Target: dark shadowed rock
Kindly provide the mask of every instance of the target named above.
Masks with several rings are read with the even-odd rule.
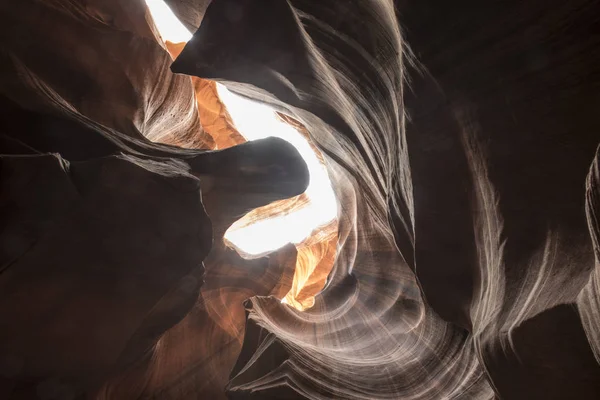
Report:
[[[23,364],[17,381],[31,382],[52,376],[67,381],[79,392],[94,386],[138,358],[152,347],[161,334],[184,317],[194,304],[203,280],[203,260],[210,249],[212,236],[210,223],[200,200],[199,182],[177,163],[160,163],[127,156],[116,156],[70,164],[59,156],[47,154],[27,156],[3,156],[1,165],[2,255],[0,310],[0,354],[22,360]],[[17,385],[16,393],[30,388]]]
[[[600,395],[600,303],[599,242],[600,37],[596,34],[600,11],[596,0],[548,1],[260,0],[168,0],[172,8],[195,34],[172,66],[141,1],[87,1],[84,8],[71,1],[0,1],[4,24],[0,29],[0,285],[0,398],[178,399],[218,398],[247,399],[597,399]],[[228,225],[252,209],[305,191],[309,178],[304,163],[288,143],[272,138],[214,152],[179,148],[203,142],[190,78],[172,72],[222,81],[231,91],[272,105],[301,123],[322,154],[338,199],[338,233],[335,264],[313,307],[301,312],[279,301],[289,288],[297,253],[292,245],[256,260],[244,260],[221,240]]]

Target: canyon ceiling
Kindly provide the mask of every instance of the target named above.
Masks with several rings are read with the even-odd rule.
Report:
[[[166,0],[178,19],[195,35],[187,44],[164,42],[143,0],[0,0],[0,399],[600,399],[600,6],[596,0],[456,0]],[[308,139],[328,174],[337,200],[337,218],[296,244],[289,244],[261,258],[240,254],[222,237],[233,223],[244,224],[306,207],[310,173],[304,159],[292,144],[275,136],[247,142],[219,97],[216,82],[239,96],[269,105],[284,122]]]

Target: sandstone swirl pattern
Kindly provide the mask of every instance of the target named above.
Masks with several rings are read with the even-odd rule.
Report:
[[[188,27],[199,27],[194,35],[172,64],[141,2],[44,0],[24,0],[15,5],[4,0],[0,9],[9,21],[2,30],[0,59],[4,73],[0,87],[5,111],[2,116],[3,217],[15,203],[24,204],[22,213],[5,219],[0,277],[0,321],[11,329],[0,332],[1,360],[1,392],[18,399],[52,391],[103,399],[157,398],[168,399],[227,398],[236,399],[595,399],[600,397],[600,249],[599,245],[600,39],[595,32],[600,16],[594,0],[507,2],[370,0],[259,0],[168,1]],[[202,109],[214,104],[198,93],[215,94],[207,80],[218,80],[232,91],[269,104],[299,123],[322,154],[339,202],[335,262],[311,308],[301,311],[279,301],[292,287],[298,249],[288,245],[264,259],[245,261],[219,240],[229,225],[248,210],[300,194],[307,185],[306,171],[294,150],[275,139],[242,144],[219,104],[202,122]],[[34,287],[29,275],[16,269],[19,259],[34,276],[45,269],[25,238],[37,239],[49,215],[34,212],[41,204],[24,202],[27,193],[45,193],[34,178],[42,170],[51,176],[65,203],[49,198],[53,218],[88,192],[95,207],[133,232],[144,230],[148,238],[165,246],[178,268],[167,268],[133,242],[98,243],[76,232],[120,232],[119,226],[88,225],[95,213],[62,223],[64,234],[40,241],[48,254],[65,253],[66,267],[43,272],[54,279],[82,290],[71,292],[74,316],[102,306],[110,341],[103,343],[92,323],[85,329],[69,326],[69,307],[56,315],[38,308],[48,296]],[[124,260],[108,260],[96,267],[94,253],[130,256],[131,265],[148,264],[152,291],[132,284],[128,300],[102,294],[124,280],[112,270]],[[43,333],[62,345],[49,351],[26,320],[44,313]],[[218,147],[209,129],[227,136],[222,151],[201,151]],[[101,278],[94,284],[76,265],[92,266]],[[32,230],[16,241],[22,221],[34,221]],[[76,237],[94,251],[70,251]],[[286,179],[268,172],[271,165],[283,166]],[[199,249],[190,250],[189,233],[199,236]],[[86,293],[97,293],[96,303],[77,300]],[[148,208],[136,209],[138,198],[151,198]],[[105,345],[106,352],[84,350],[93,343]],[[23,303],[24,317],[14,310],[15,298]],[[250,165],[257,173],[243,178],[241,172]],[[204,263],[205,272],[194,270],[193,263]],[[149,216],[136,222],[134,210]],[[17,293],[36,293],[31,301]],[[118,196],[129,196],[121,208]],[[214,238],[211,248],[208,215]]]

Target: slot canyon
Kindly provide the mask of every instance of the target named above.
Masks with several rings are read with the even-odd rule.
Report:
[[[600,399],[600,3],[596,0],[454,0],[0,0],[0,400],[263,399],[499,400]]]

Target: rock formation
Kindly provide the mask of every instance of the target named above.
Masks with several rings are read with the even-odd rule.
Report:
[[[187,45],[163,43],[142,0],[0,0],[0,105],[0,398],[19,399],[220,399],[600,399],[600,116],[600,38],[597,34],[600,8],[594,0],[478,2],[474,1],[336,0],[167,0],[186,27],[197,30]],[[250,220],[301,206],[309,178],[305,163],[290,143],[274,138],[245,142],[219,101],[214,80],[238,94],[269,104],[311,141],[327,169],[338,200],[338,219],[299,245],[288,245],[262,258],[246,260],[223,241],[224,232],[245,213]]]

